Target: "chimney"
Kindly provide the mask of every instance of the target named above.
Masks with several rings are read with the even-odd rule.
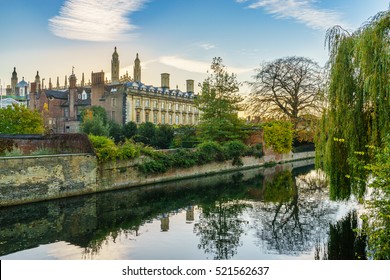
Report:
[[[190,80],[186,80],[186,91],[189,93],[194,93],[194,80],[188,79]]]
[[[167,73],[162,73],[161,76],[161,87],[165,89],[169,89],[170,88],[169,83],[169,74]]]

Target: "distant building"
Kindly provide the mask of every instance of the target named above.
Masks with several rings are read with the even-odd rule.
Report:
[[[151,122],[155,124],[168,124],[172,125],[189,124],[199,124],[199,112],[194,103],[195,97],[193,80],[187,80],[187,86],[184,92],[178,89],[170,89],[169,73],[161,73],[161,86],[144,85],[141,81],[141,64],[138,53],[134,62],[133,78],[126,72],[124,76],[119,75],[120,64],[116,46],[111,61],[111,81],[107,80],[103,71],[91,73],[91,82],[86,85],[83,73],[81,83],[77,86],[77,79],[73,70],[68,80],[65,75],[64,87],[60,88],[58,76],[56,85],[54,89],[50,78],[49,82],[49,88],[43,88],[43,84],[38,71],[34,81],[30,85],[30,91],[25,91],[29,98],[29,108],[41,111],[45,120],[45,125],[48,130],[58,133],[69,132],[78,132],[80,125],[80,114],[83,109],[93,106],[100,106],[104,108],[109,119],[121,125],[131,121],[138,123]],[[19,93],[22,94],[25,83],[23,79],[15,88],[20,84]]]
[[[16,101],[20,104],[27,105],[29,92],[29,84],[25,81],[24,80],[24,76],[22,80],[23,81],[18,82],[18,78],[15,66],[11,77],[11,85],[8,85],[6,89],[6,96],[3,96],[3,99],[7,98],[11,98]]]
[[[37,72],[36,82],[32,83],[29,104],[30,109],[35,109],[43,113],[44,120],[46,129],[51,132],[60,133],[70,132],[71,133],[79,132],[80,120],[80,114],[83,109],[91,106],[91,88],[87,87],[77,86],[76,83],[77,80],[75,75],[72,70],[72,75],[69,76],[69,88],[65,89],[52,89],[51,82],[49,84],[49,89],[41,89],[39,82],[39,75]]]
[[[112,57],[112,70],[111,68],[112,81],[108,82],[103,71],[92,74],[91,80],[92,80],[91,90],[92,94],[91,102],[92,105],[104,107],[109,118],[114,121],[122,124],[133,121],[139,124],[145,122],[151,122],[155,124],[168,124],[172,125],[187,124],[198,124],[199,120],[199,112],[194,103],[196,97],[194,93],[194,80],[186,80],[186,91],[182,91],[178,89],[170,89],[169,73],[161,73],[161,86],[145,85],[141,80],[141,65],[138,53],[134,62],[133,80],[130,78],[126,72],[126,76],[119,77],[119,56],[115,47]]]

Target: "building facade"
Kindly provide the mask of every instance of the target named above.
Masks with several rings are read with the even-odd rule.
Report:
[[[118,123],[123,124],[132,121],[138,124],[146,122],[151,122],[155,124],[161,124],[178,125],[187,124],[196,125],[199,121],[199,112],[195,105],[194,80],[186,80],[186,91],[182,91],[178,89],[170,89],[169,73],[161,73],[161,86],[146,85],[141,80],[141,64],[138,53],[134,62],[133,79],[127,74],[119,78],[119,57],[116,46],[112,57],[111,72],[113,80],[108,83],[103,71],[92,74],[91,78],[92,82],[91,91],[92,92],[91,105],[104,107],[109,118]]]

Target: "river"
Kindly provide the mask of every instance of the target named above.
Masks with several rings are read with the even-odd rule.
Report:
[[[314,170],[313,161],[301,161],[272,167],[248,170],[110,192],[18,206],[0,208],[0,259],[35,260],[57,259],[61,260],[74,259],[133,260],[241,259],[298,259],[365,259],[365,238],[359,236],[354,229],[359,226],[359,205],[353,197],[348,200],[334,201],[329,200],[329,188],[322,173]]]

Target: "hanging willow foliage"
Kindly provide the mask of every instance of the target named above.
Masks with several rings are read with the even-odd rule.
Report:
[[[323,115],[321,127],[317,134],[316,157],[317,167],[323,168],[329,177],[331,188],[331,198],[336,199],[343,199],[349,197],[351,190],[359,196],[363,195],[367,173],[365,165],[373,159],[373,147],[380,147],[386,134],[390,134],[390,74],[389,70],[390,50],[390,14],[389,10],[384,12],[380,12],[355,32],[351,34],[338,26],[328,30],[325,42],[328,47],[330,55],[328,63],[329,68],[328,103],[328,108]]]

